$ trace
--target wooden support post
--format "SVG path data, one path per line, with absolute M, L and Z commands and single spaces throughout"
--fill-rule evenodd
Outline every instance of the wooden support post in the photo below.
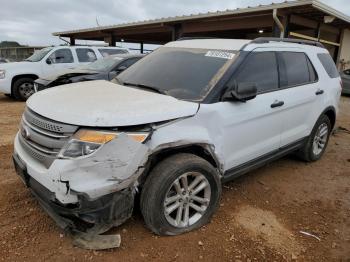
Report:
M 315 36 L 318 40 L 319 42 L 321 35 L 321 23 L 318 23 L 317 27 L 315 31 Z
M 113 35 L 111 34 L 105 37 L 104 38 L 104 42 L 108 43 L 109 46 L 116 46 L 116 37 Z
M 290 23 L 291 15 L 289 14 L 285 17 L 285 21 L 284 25 L 285 29 L 284 34 L 284 38 L 288 38 L 289 36 L 290 27 Z
M 74 46 L 75 44 L 75 38 L 74 37 L 70 37 L 70 45 Z
M 177 39 L 181 38 L 183 34 L 182 25 L 183 24 L 175 24 L 172 28 L 172 41 L 176 41 Z
M 142 42 L 140 42 L 140 53 L 143 54 L 144 52 L 144 43 Z

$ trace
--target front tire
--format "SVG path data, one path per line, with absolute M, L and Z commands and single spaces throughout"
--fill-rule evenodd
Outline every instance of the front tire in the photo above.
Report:
M 221 184 L 219 175 L 216 169 L 207 161 L 195 155 L 182 153 L 174 155 L 167 158 L 158 164 L 151 172 L 144 185 L 141 195 L 141 210 L 147 227 L 155 233 L 159 235 L 178 235 L 198 228 L 209 222 L 213 214 L 217 209 L 221 193 Z
M 13 87 L 13 95 L 16 100 L 25 101 L 35 92 L 34 87 L 34 79 L 32 78 L 24 77 L 26 78 L 21 78 L 15 81 Z
M 331 135 L 331 123 L 329 119 L 326 115 L 322 115 L 318 120 L 315 125 L 306 143 L 302 149 L 298 152 L 298 156 L 303 160 L 309 162 L 313 162 L 318 160 L 322 157 L 328 144 L 330 133 Z

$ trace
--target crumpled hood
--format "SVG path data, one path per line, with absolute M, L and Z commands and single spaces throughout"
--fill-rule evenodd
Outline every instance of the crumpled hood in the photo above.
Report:
M 59 71 L 54 74 L 48 75 L 43 77 L 44 80 L 53 81 L 59 78 L 67 78 L 82 75 L 86 75 L 97 74 L 100 72 L 83 69 L 80 69 L 76 68 L 78 69 L 66 69 Z
M 27 106 L 36 113 L 53 120 L 73 125 L 97 127 L 107 127 L 130 126 L 157 122 L 195 115 L 198 109 L 199 104 L 192 102 L 181 101 L 173 97 L 116 84 L 103 80 L 82 82 L 66 85 L 56 87 L 36 93 L 27 100 Z

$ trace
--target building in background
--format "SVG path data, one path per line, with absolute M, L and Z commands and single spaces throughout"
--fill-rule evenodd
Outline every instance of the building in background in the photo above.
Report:
M 112 46 L 121 41 L 132 43 L 139 43 L 142 52 L 144 44 L 163 44 L 184 37 L 210 37 L 250 39 L 269 36 L 298 38 L 319 41 L 324 44 L 329 51 L 339 67 L 350 67 L 350 17 L 318 1 L 310 0 L 298 0 L 289 2 L 230 10 L 183 16 L 172 17 L 138 22 L 68 31 L 52 33 L 56 36 L 69 38 L 71 44 L 74 45 L 76 40 L 83 40 L 104 41 Z
M 0 57 L 5 58 L 12 62 L 22 61 L 30 56 L 37 50 L 44 48 L 45 47 L 39 46 L 32 47 L 28 46 L 21 46 L 17 47 L 1 47 L 0 50 Z

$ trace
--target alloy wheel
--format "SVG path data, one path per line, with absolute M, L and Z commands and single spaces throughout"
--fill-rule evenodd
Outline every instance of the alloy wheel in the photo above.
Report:
M 328 137 L 329 129 L 328 131 L 328 126 L 326 123 L 322 123 L 319 127 L 315 135 L 313 142 L 313 152 L 316 156 L 322 153 L 326 145 Z
M 19 87 L 19 89 L 18 89 L 21 96 L 22 97 L 26 99 L 27 99 L 33 94 L 34 94 L 35 90 L 34 92 L 34 84 L 30 82 L 24 82 L 26 83 L 22 83 Z
M 206 177 L 202 174 L 197 172 L 189 172 L 182 175 L 175 180 L 167 191 L 164 201 L 164 213 L 165 217 L 170 224 L 175 227 L 182 228 L 188 227 L 194 224 L 203 217 L 209 205 L 211 196 L 211 189 L 210 184 Z

